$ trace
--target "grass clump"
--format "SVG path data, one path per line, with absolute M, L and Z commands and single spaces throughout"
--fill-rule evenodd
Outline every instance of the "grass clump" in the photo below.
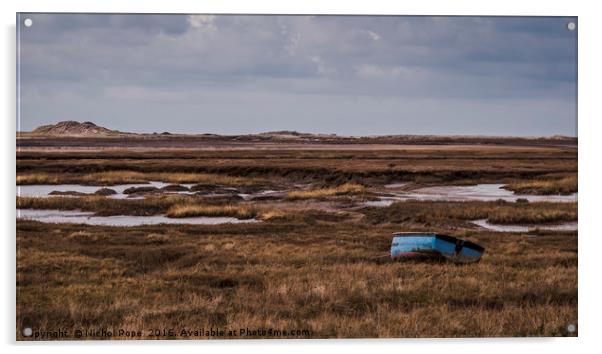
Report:
M 365 187 L 361 185 L 354 183 L 345 183 L 336 187 L 316 189 L 304 191 L 295 191 L 289 192 L 285 197 L 290 200 L 309 199 L 316 199 L 328 197 L 333 196 L 355 194 L 359 194 L 365 192 Z
M 168 208 L 166 215 L 172 218 L 181 218 L 202 216 L 213 217 L 223 217 L 221 216 L 234 217 L 240 219 L 247 219 L 256 218 L 263 221 L 281 220 L 289 215 L 282 210 L 268 209 L 262 209 L 249 205 L 242 204 L 238 205 L 227 204 L 223 205 L 191 204 L 178 204 Z
M 258 210 L 252 206 L 244 205 L 213 205 L 191 204 L 179 204 L 173 206 L 168 209 L 166 215 L 171 218 L 181 218 L 202 216 L 215 217 L 220 217 L 224 216 L 229 217 L 234 217 L 240 219 L 250 219 L 256 217 L 258 214 Z

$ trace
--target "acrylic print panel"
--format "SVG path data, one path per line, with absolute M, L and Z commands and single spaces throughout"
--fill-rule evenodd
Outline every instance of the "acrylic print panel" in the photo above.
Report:
M 72 14 L 22 13 L 17 15 L 18 56 L 16 334 L 18 340 L 173 339 L 266 339 L 577 336 L 577 108 L 576 77 L 577 17 L 480 17 Z

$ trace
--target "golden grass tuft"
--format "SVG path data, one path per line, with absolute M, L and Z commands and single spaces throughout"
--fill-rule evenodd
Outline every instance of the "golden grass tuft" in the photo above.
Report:
M 166 215 L 171 218 L 180 218 L 204 216 L 213 217 L 219 217 L 223 216 L 230 217 L 234 217 L 240 219 L 248 219 L 256 217 L 258 214 L 257 208 L 246 205 L 212 205 L 190 204 L 178 204 L 168 208 Z
M 361 185 L 353 183 L 345 183 L 336 187 L 328 188 L 317 189 L 304 191 L 292 191 L 287 194 L 286 198 L 291 200 L 308 199 L 316 199 L 333 196 L 353 194 L 359 194 L 365 192 L 365 187 Z
M 284 218 L 287 214 L 283 210 L 267 209 L 263 210 L 254 206 L 246 205 L 233 205 L 229 204 L 225 205 L 183 204 L 176 204 L 167 210 L 167 216 L 173 218 L 181 218 L 201 216 L 216 217 L 224 216 L 233 217 L 240 219 L 245 219 L 256 218 L 263 221 L 275 220 Z

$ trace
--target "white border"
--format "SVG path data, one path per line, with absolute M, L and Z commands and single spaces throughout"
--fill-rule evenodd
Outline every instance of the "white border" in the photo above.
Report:
M 177 351 L 280 352 L 284 349 L 294 353 L 318 350 L 364 352 L 371 346 L 377 346 L 379 350 L 413 353 L 434 352 L 457 353 L 507 353 L 515 350 L 551 353 L 570 353 L 598 348 L 598 329 L 601 316 L 599 303 L 601 258 L 598 254 L 602 244 L 596 215 L 602 208 L 598 202 L 602 196 L 596 182 L 602 181 L 600 170 L 601 128 L 600 91 L 602 54 L 600 48 L 602 13 L 594 6 L 595 2 L 549 1 L 499 0 L 495 2 L 478 0 L 424 0 L 412 2 L 375 0 L 366 1 L 338 0 L 321 1 L 301 0 L 213 0 L 209 1 L 161 0 L 110 0 L 98 1 L 54 0 L 1 1 L 2 37 L 2 85 L 0 85 L 3 114 L 1 165 L 4 173 L 0 174 L 3 200 L 1 216 L 5 231 L 2 237 L 2 251 L 3 285 L 0 292 L 3 318 L 0 322 L 1 342 L 7 352 L 28 350 L 50 353 L 104 353 L 116 350 L 130 351 L 142 345 L 149 353 L 162 353 L 168 349 L 166 345 L 175 345 Z M 435 340 L 423 339 L 387 340 L 357 340 L 190 342 L 133 343 L 57 344 L 23 344 L 14 342 L 15 306 L 15 186 L 14 182 L 15 170 L 15 12 L 109 12 L 248 13 L 329 14 L 409 14 L 432 15 L 534 15 L 579 16 L 579 188 L 579 338 L 537 339 L 488 339 L 482 340 L 460 339 Z

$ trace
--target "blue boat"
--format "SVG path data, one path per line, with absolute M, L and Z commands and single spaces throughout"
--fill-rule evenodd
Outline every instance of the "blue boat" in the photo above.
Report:
M 425 258 L 438 259 L 445 259 L 457 263 L 469 263 L 479 261 L 484 252 L 484 248 L 472 242 L 445 235 L 433 233 L 411 232 L 403 232 L 393 234 L 391 250 L 391 258 L 395 260 Z

